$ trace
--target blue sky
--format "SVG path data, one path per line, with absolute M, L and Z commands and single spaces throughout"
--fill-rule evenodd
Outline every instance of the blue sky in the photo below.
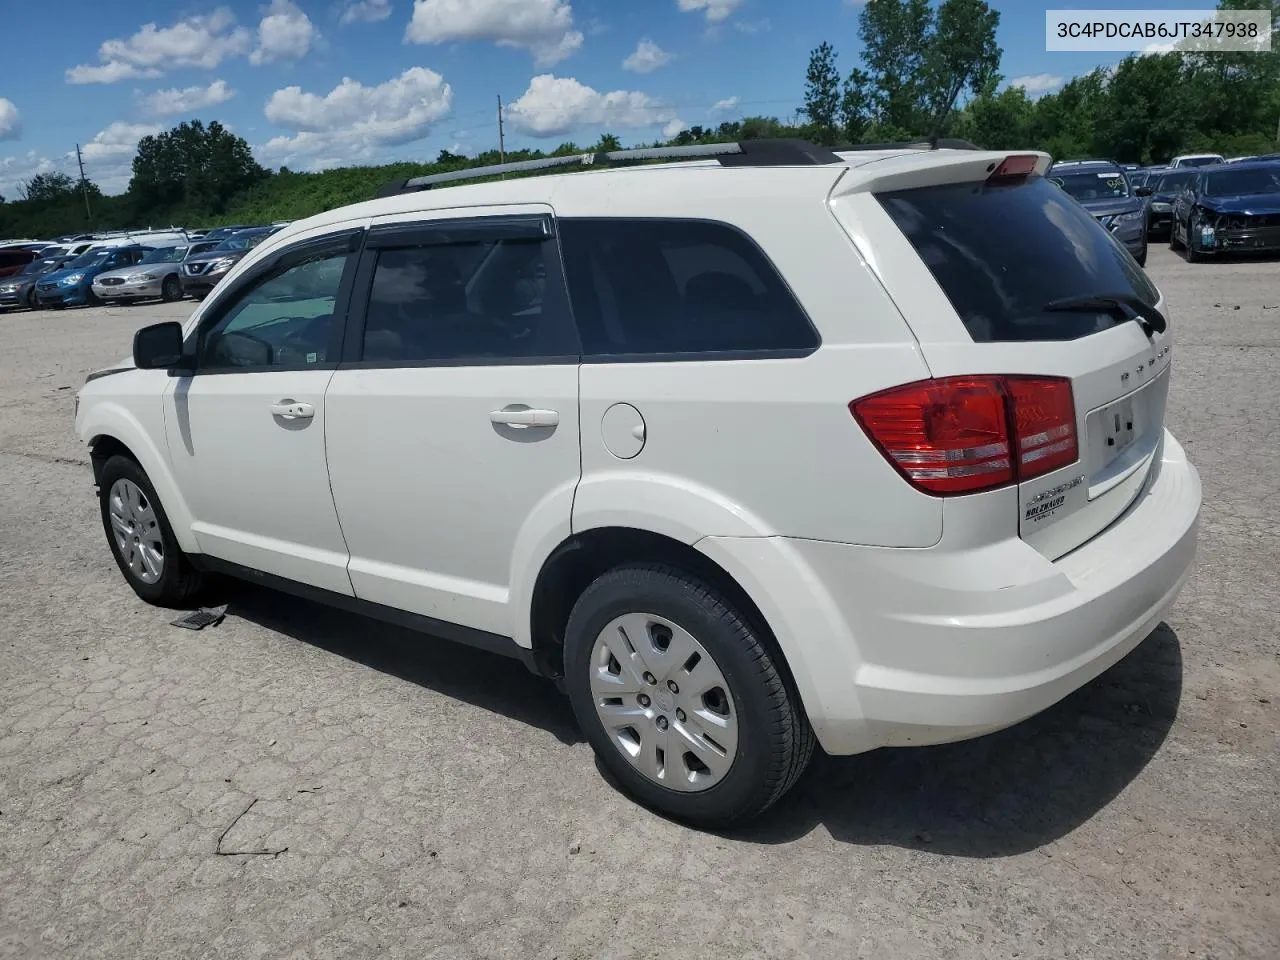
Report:
M 220 120 L 248 141 L 263 164 L 301 169 L 434 157 L 442 148 L 470 154 L 497 145 L 497 95 L 505 98 L 507 146 L 554 146 L 567 139 L 589 144 L 605 129 L 630 143 L 689 126 L 760 114 L 790 117 L 800 105 L 807 53 L 824 38 L 837 46 L 842 73 L 856 64 L 858 3 L 850 0 L 271 0 L 270 4 L 250 0 L 78 0 L 53 2 L 4 4 L 5 65 L 0 72 L 0 194 L 13 198 L 16 182 L 47 169 L 75 173 L 74 145 L 81 143 L 88 175 L 110 194 L 125 189 L 137 139 L 186 119 Z M 1037 94 L 1056 88 L 1065 78 L 1120 59 L 1121 53 L 1046 53 L 1043 3 L 998 1 L 1004 76 Z M 1204 0 L 1127 0 L 1125 8 L 1200 8 L 1212 6 Z M 1054 1 L 1052 8 L 1087 6 Z

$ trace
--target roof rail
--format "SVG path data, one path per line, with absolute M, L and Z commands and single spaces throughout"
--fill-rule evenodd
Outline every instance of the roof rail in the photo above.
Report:
M 788 139 L 767 139 L 735 142 L 668 147 L 641 148 L 593 153 L 585 153 L 490 165 L 394 181 L 381 187 L 376 195 L 380 198 L 429 189 L 438 185 L 510 173 L 533 172 L 571 166 L 596 167 L 628 166 L 649 161 L 715 159 L 723 166 L 767 166 L 832 164 L 843 162 L 832 150 L 802 140 Z
M 967 140 L 952 138 L 942 138 L 934 141 L 926 140 L 852 144 L 843 144 L 830 148 L 836 152 L 869 151 L 910 148 L 923 150 L 942 149 L 978 150 L 985 149 Z

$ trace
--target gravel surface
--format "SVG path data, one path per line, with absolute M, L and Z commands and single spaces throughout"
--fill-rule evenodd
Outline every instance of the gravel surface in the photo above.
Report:
M 227 591 L 232 610 L 223 625 L 197 633 L 169 627 L 172 615 L 137 602 L 109 559 L 82 449 L 71 434 L 74 396 L 86 373 L 126 355 L 137 326 L 188 313 L 190 303 L 0 315 L 0 956 L 28 958 L 266 957 L 793 958 L 1260 958 L 1280 958 L 1280 826 L 1277 767 L 1280 474 L 1280 261 L 1188 264 L 1153 247 L 1149 270 L 1168 296 L 1178 337 L 1169 422 L 1203 472 L 1205 499 L 1199 567 L 1166 623 L 1121 664 L 1053 709 L 1011 730 L 964 744 L 817 760 L 791 796 L 751 829 L 724 835 L 691 832 L 631 805 L 601 777 L 564 701 L 515 662 L 421 638 L 247 586 Z

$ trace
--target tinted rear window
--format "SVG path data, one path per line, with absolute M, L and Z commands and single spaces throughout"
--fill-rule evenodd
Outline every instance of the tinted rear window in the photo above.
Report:
M 1159 298 L 1155 288 L 1120 244 L 1082 207 L 1046 179 L 1034 177 L 1020 183 L 1004 185 L 966 184 L 941 185 L 879 194 L 879 200 L 928 267 L 976 342 L 1071 340 L 1110 328 L 1117 321 L 1113 314 L 1086 310 L 1063 312 L 1045 311 L 1044 306 L 1058 299 L 1110 294 L 1135 295 L 1154 305 Z
M 715 354 L 732 355 L 811 351 L 818 345 L 817 333 L 772 264 L 751 238 L 730 225 L 711 221 L 652 219 L 560 219 L 559 226 L 566 276 L 585 356 Z

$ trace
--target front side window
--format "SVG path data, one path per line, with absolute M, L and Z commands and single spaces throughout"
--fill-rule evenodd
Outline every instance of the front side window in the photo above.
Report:
M 741 354 L 812 350 L 819 342 L 814 328 L 772 264 L 750 238 L 730 225 L 712 221 L 649 219 L 567 219 L 559 221 L 566 277 L 586 356 Z
M 363 343 L 364 362 L 406 364 L 477 362 L 490 363 L 507 359 L 560 356 L 578 353 L 563 295 L 548 290 L 548 258 L 554 254 L 554 242 L 541 238 L 486 238 L 481 235 L 474 240 L 379 249 L 369 296 Z
M 298 262 L 287 262 L 233 296 L 233 301 L 200 338 L 198 368 L 210 370 L 243 369 L 307 369 L 333 361 L 330 351 L 337 321 L 335 311 L 348 253 L 325 252 Z

